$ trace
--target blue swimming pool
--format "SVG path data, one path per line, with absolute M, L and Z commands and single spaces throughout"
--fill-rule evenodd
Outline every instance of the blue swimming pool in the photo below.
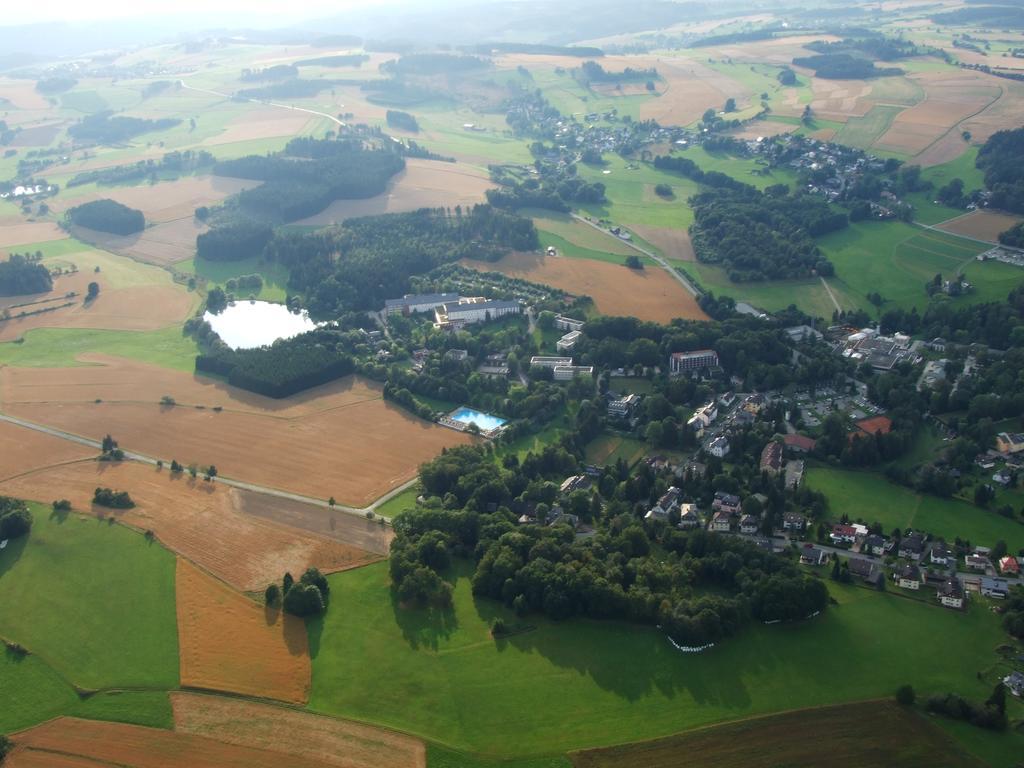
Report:
M 506 420 L 490 414 L 484 413 L 468 407 L 461 407 L 450 414 L 450 418 L 455 421 L 466 424 L 475 423 L 481 432 L 486 433 L 498 428 L 505 424 Z

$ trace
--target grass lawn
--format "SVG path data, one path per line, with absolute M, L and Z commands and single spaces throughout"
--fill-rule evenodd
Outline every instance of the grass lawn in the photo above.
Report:
M 495 444 L 495 455 L 499 460 L 509 454 L 516 454 L 521 460 L 530 452 L 539 452 L 549 445 L 555 444 L 567 431 L 566 419 L 563 417 L 554 421 L 538 432 L 521 437 L 509 442 L 499 442 Z
M 123 526 L 73 514 L 55 516 L 44 506 L 32 505 L 34 524 L 29 536 L 12 540 L 0 554 L 0 586 L 5 598 L 0 604 L 0 635 L 24 645 L 66 679 L 83 688 L 133 687 L 140 686 L 170 688 L 178 685 L 178 649 L 176 625 L 173 554 Z
M 195 258 L 174 265 L 175 270 L 186 273 L 191 273 L 208 281 L 210 287 L 217 285 L 223 287 L 229 279 L 251 274 L 260 274 L 263 279 L 263 287 L 256 298 L 268 301 L 283 303 L 287 296 L 288 269 L 278 263 L 261 262 L 257 256 L 239 261 L 219 262 Z M 248 298 L 248 293 L 238 292 L 238 298 Z
M 636 254 L 636 251 L 624 242 L 574 218 L 570 215 L 537 209 L 521 209 L 520 215 L 532 217 L 536 227 L 543 233 L 554 235 L 584 249 L 622 255 Z
M 831 515 L 836 518 L 845 513 L 852 519 L 862 519 L 869 523 L 880 522 L 886 532 L 896 528 L 912 527 L 952 541 L 958 536 L 976 545 L 991 546 L 998 540 L 1004 540 L 1012 552 L 1024 546 L 1024 525 L 961 501 L 919 494 L 909 489 L 890 483 L 882 474 L 813 467 L 806 473 L 807 486 L 823 493 L 829 498 Z
M 851 117 L 835 136 L 834 141 L 838 143 L 863 149 L 867 149 L 891 127 L 893 121 L 898 114 L 903 111 L 903 107 L 888 105 L 874 105 L 863 117 Z
M 392 518 L 404 511 L 415 508 L 417 498 L 422 492 L 418 484 L 403 491 L 376 508 L 376 513 L 381 516 Z
M 0 733 L 8 733 L 28 727 L 56 716 L 79 704 L 79 699 L 72 686 L 38 657 L 33 655 L 19 657 L 9 652 L 0 653 L 0 690 L 3 694 L 0 698 Z M 4 578 L 0 576 L 0 588 L 4 588 Z
M 452 748 L 493 756 L 530 757 L 664 736 L 704 724 L 789 709 L 887 696 L 901 683 L 911 683 L 920 693 L 953 690 L 976 699 L 989 695 L 992 685 L 973 674 L 994 665 L 993 648 L 1007 640 L 996 617 L 979 603 L 963 614 L 865 589 L 828 584 L 838 602 L 817 619 L 790 625 L 750 625 L 742 634 L 703 654 L 680 654 L 657 629 L 621 623 L 573 619 L 556 623 L 531 615 L 534 630 L 495 642 L 488 633 L 492 617 L 514 618 L 499 603 L 472 598 L 466 570 L 457 578 L 453 611 L 406 610 L 397 605 L 391 593 L 386 563 L 330 576 L 333 604 L 324 618 L 309 623 L 313 673 L 310 709 L 385 725 L 422 736 Z M 938 636 L 957 664 L 945 664 L 920 649 Z
M 0 343 L 0 364 L 24 367 L 67 367 L 81 365 L 77 360 L 78 356 L 87 353 L 101 353 L 129 358 L 177 370 L 192 371 L 198 347 L 192 338 L 184 336 L 179 325 L 156 331 L 146 332 L 81 329 L 63 329 L 41 328 L 25 332 L 23 343 L 11 342 Z
M 587 463 L 602 466 L 615 464 L 621 458 L 631 467 L 643 457 L 647 451 L 647 444 L 641 441 L 616 435 L 602 435 L 591 441 L 587 446 L 585 452 L 585 456 Z
M 627 255 L 594 250 L 580 246 L 548 231 L 540 229 L 538 233 L 542 248 L 554 247 L 560 256 L 601 261 L 621 265 L 625 263 Z M 645 265 L 652 265 L 657 264 L 654 260 L 635 251 L 630 250 L 631 255 L 636 255 Z M 604 236 L 614 248 L 616 243 L 609 237 Z

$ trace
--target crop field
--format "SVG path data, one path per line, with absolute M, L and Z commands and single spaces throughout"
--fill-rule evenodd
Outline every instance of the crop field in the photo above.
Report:
M 535 225 L 541 233 L 548 233 L 583 249 L 621 256 L 638 254 L 635 250 L 624 242 L 597 230 L 593 227 L 566 214 L 559 214 L 548 211 L 527 209 L 521 213 L 531 216 Z M 617 260 L 621 263 L 621 257 Z
M 419 739 L 379 728 L 275 706 L 229 698 L 176 692 L 171 694 L 176 732 L 205 737 L 226 743 L 272 750 L 286 755 L 312 759 L 341 768 L 426 768 L 426 747 Z
M 299 704 L 305 703 L 309 693 L 310 667 L 307 638 L 303 619 L 285 613 L 279 608 L 269 608 L 258 604 L 184 560 L 178 559 L 176 571 L 176 587 L 181 679 L 182 686 L 255 696 Z
M 240 590 L 255 591 L 289 571 L 299 574 L 311 565 L 330 572 L 356 567 L 378 560 L 378 556 L 348 543 L 347 528 L 326 533 L 308 532 L 308 528 L 282 525 L 271 518 L 250 514 L 240 495 L 255 495 L 215 483 L 208 483 L 133 462 L 110 464 L 87 460 L 30 471 L 0 482 L 0 489 L 4 494 L 45 501 L 54 495 L 70 500 L 75 508 L 108 519 L 112 518 L 141 531 L 150 531 L 162 544 Z M 127 490 L 137 506 L 129 510 L 113 510 L 91 504 L 93 491 L 98 486 Z M 329 513 L 317 507 L 326 529 Z M 23 428 L 12 427 L 30 435 L 39 434 Z
M 318 498 L 336 497 L 339 502 L 362 507 L 414 476 L 420 464 L 448 447 L 473 441 L 471 437 L 410 416 L 406 411 L 383 400 L 379 385 L 351 377 L 305 392 L 297 398 L 278 400 L 238 392 L 219 382 L 174 373 L 125 361 L 120 364 L 70 369 L 59 373 L 41 368 L 22 369 L 4 368 L 0 374 L 0 399 L 6 412 L 73 433 L 98 439 L 109 432 L 117 436 L 123 447 L 169 462 L 215 464 L 223 475 Z M 164 394 L 180 401 L 180 406 L 159 405 Z M 198 391 L 208 395 L 206 400 L 191 399 Z
M 828 763 L 866 768 L 885 768 L 897 764 L 911 768 L 979 768 L 984 764 L 967 754 L 939 728 L 917 713 L 887 700 L 806 710 L 757 718 L 698 730 L 659 740 L 575 753 L 572 757 L 574 768 L 624 768 L 641 765 L 651 768 L 670 768 L 679 765 L 680 756 L 685 754 L 687 763 L 725 768 L 815 768 L 821 764 L 823 754 L 828 754 Z
M 666 322 L 673 318 L 707 319 L 691 295 L 671 276 L 661 268 L 653 267 L 637 270 L 606 262 L 558 257 L 549 257 L 534 253 L 513 253 L 494 263 L 466 261 L 466 265 L 484 271 L 497 271 L 510 276 L 556 287 L 577 295 L 586 295 L 592 298 L 598 311 L 607 315 L 631 315 L 643 320 Z
M 992 683 L 976 680 L 974 670 L 984 670 L 994 662 L 993 648 L 1006 640 L 998 618 L 979 603 L 963 614 L 863 588 L 828 585 L 838 603 L 815 620 L 787 625 L 754 625 L 702 655 L 677 653 L 658 630 L 626 624 L 575 619 L 558 622 L 530 616 L 531 630 L 496 641 L 490 637 L 490 621 L 497 615 L 514 624 L 513 614 L 495 601 L 473 599 L 465 570 L 457 573 L 453 610 L 435 611 L 402 608 L 394 600 L 386 565 L 375 565 L 331 577 L 333 606 L 323 619 L 310 623 L 310 648 L 313 661 L 312 710 L 392 727 L 439 741 L 445 746 L 495 756 L 532 757 L 664 736 L 697 726 L 778 711 L 891 696 L 894 686 L 907 681 L 920 692 L 955 690 L 977 699 L 989 695 Z M 919 648 L 935 636 L 957 654 L 958 665 L 939 665 Z M 387 669 L 388 685 L 379 685 L 380 669 Z
M 660 227 L 633 224 L 631 229 L 656 248 L 666 258 L 679 261 L 690 262 L 697 261 L 688 232 L 683 228 Z
M 0 635 L 25 646 L 67 680 L 85 689 L 138 686 L 168 688 L 178 685 L 178 652 L 174 610 L 174 557 L 170 552 L 121 526 L 72 514 L 53 515 L 48 507 L 33 505 L 34 524 L 30 535 L 12 540 L 0 554 L 0 574 L 3 580 L 4 599 L 0 604 Z M 58 491 L 50 486 L 48 498 Z
M 17 216 L 9 215 L 0 218 L 0 248 L 17 250 L 18 246 L 25 246 L 35 243 L 59 239 L 67 236 L 54 222 L 44 220 L 30 221 Z
M 721 110 L 727 98 L 734 97 L 739 101 L 750 96 L 750 91 L 740 83 L 697 60 L 662 56 L 652 63 L 663 80 L 663 87 L 657 97 L 644 102 L 640 108 L 639 115 L 641 120 L 654 120 L 664 125 L 690 125 L 698 121 L 707 109 Z
M 130 766 L 134 768 L 174 768 L 185 765 L 195 768 L 277 768 L 282 765 L 282 753 L 244 746 L 227 744 L 202 737 L 162 730 L 118 723 L 105 723 L 70 717 L 63 717 L 13 735 L 18 746 L 6 761 L 11 768 L 95 768 L 99 766 Z M 288 758 L 289 768 L 327 768 L 330 764 L 293 755 Z
M 14 425 L 8 422 L 0 421 L 0 482 L 40 469 L 96 456 L 96 450 L 55 437 Z
M 102 249 L 143 262 L 160 266 L 171 265 L 194 257 L 196 250 L 196 237 L 209 229 L 193 217 L 186 217 L 148 227 L 142 232 L 135 235 L 125 236 L 102 233 L 78 227 L 71 227 L 76 236 Z
M 407 159 L 406 170 L 394 177 L 383 194 L 364 200 L 337 200 L 323 211 L 296 223 L 303 225 L 324 226 L 354 217 L 412 211 L 427 207 L 471 207 L 475 204 L 485 202 L 485 192 L 494 186 L 486 170 L 466 164 L 416 159 Z
M 1024 220 L 1021 216 L 986 210 L 976 210 L 939 224 L 938 228 L 951 233 L 994 243 L 998 243 L 998 235 Z
M 886 532 L 896 528 L 915 528 L 952 541 L 957 537 L 968 540 L 975 545 L 992 547 L 998 539 L 1005 541 L 1012 552 L 1024 546 L 1024 524 L 959 500 L 925 495 L 891 483 L 878 473 L 858 472 L 813 467 L 807 472 L 806 481 L 808 486 L 825 494 L 829 498 L 831 514 L 836 517 L 846 514 L 852 519 L 865 519 L 867 523 L 880 522 Z
M 902 111 L 903 107 L 890 105 L 874 105 L 865 115 L 851 117 L 835 135 L 834 140 L 839 143 L 864 149 L 870 148 L 879 137 L 889 130 L 895 117 Z

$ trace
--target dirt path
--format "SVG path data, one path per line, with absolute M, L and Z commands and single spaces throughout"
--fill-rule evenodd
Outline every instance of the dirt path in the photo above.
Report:
M 833 304 L 837 312 L 843 312 L 831 289 L 824 277 L 820 277 L 821 282 Z

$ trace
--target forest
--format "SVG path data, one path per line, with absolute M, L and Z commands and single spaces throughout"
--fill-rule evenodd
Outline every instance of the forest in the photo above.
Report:
M 733 189 L 740 191 L 747 190 L 752 191 L 754 188 L 741 182 L 726 174 L 716 171 L 704 171 L 693 161 L 688 158 L 676 156 L 656 156 L 653 163 L 655 168 L 674 172 L 708 187 Z
M 365 54 L 340 54 L 306 59 L 295 62 L 295 67 L 310 66 L 333 67 L 345 67 L 352 66 L 357 67 L 369 60 L 369 56 Z
M 0 296 L 16 296 L 40 293 L 45 293 L 52 290 L 52 280 L 49 270 L 33 258 L 13 252 L 6 261 L 0 261 Z
M 131 208 L 111 199 L 102 199 L 85 203 L 68 210 L 64 216 L 73 224 L 97 231 L 126 236 L 145 230 L 145 219 L 142 211 Z
M 79 142 L 86 142 L 108 144 L 115 144 L 126 141 L 138 135 L 150 132 L 167 130 L 180 124 L 180 119 L 164 118 L 155 120 L 113 115 L 109 110 L 84 117 L 68 128 L 69 136 Z
M 277 223 L 289 222 L 317 214 L 337 199 L 359 199 L 373 197 L 384 192 L 389 179 L 406 167 L 403 158 L 391 150 L 365 150 L 359 141 L 337 140 L 296 139 L 289 142 L 284 152 L 267 156 L 253 155 L 221 162 L 214 166 L 214 173 L 221 175 L 263 181 L 262 185 L 240 193 L 234 198 L 245 212 L 257 218 Z
M 248 69 L 250 68 L 243 69 L 239 78 L 242 82 L 260 82 L 284 80 L 299 77 L 299 71 L 297 65 L 291 64 L 279 64 L 264 68 Z
M 91 183 L 110 185 L 127 184 L 143 180 L 156 174 L 184 174 L 212 166 L 217 161 L 213 155 L 203 150 L 186 150 L 166 153 L 160 161 L 150 159 L 139 161 L 133 164 L 116 166 L 83 172 L 75 175 L 67 183 L 68 188 Z
M 389 109 L 386 113 L 386 122 L 390 127 L 414 133 L 419 132 L 419 125 L 414 115 L 403 111 Z
M 198 258 L 210 261 L 237 261 L 261 254 L 273 236 L 273 230 L 269 225 L 246 221 L 239 221 L 220 225 L 198 235 L 196 241 Z
M 443 74 L 458 74 L 476 71 L 490 67 L 489 61 L 475 56 L 461 55 L 453 55 L 441 53 L 417 53 L 405 55 L 398 59 L 385 62 L 380 66 L 381 72 L 398 76 L 409 75 L 429 76 Z
M 495 207 L 513 210 L 521 208 L 540 208 L 564 213 L 571 211 L 574 205 L 606 202 L 605 185 L 600 182 L 587 182 L 577 176 L 575 166 L 559 168 L 552 164 L 538 161 L 539 179 L 532 176 L 522 179 L 500 166 L 490 166 L 491 180 L 502 186 L 485 191 L 488 203 Z M 537 142 L 530 148 L 536 156 L 543 156 L 545 149 L 544 144 Z
M 804 45 L 808 49 L 820 54 L 833 54 L 846 53 L 854 55 L 859 54 L 886 61 L 890 61 L 913 56 L 919 55 L 923 52 L 912 42 L 896 38 L 890 38 L 874 34 L 861 37 L 848 37 L 836 42 L 815 41 Z
M 775 185 L 762 192 L 752 189 L 714 189 L 702 192 L 690 200 L 696 219 L 690 230 L 696 256 L 703 262 L 720 264 L 727 270 L 730 280 L 737 282 L 799 278 L 811 275 L 830 276 L 835 272 L 833 266 L 822 254 L 812 239 L 848 226 L 848 215 L 833 210 L 821 199 L 802 194 L 789 194 L 785 185 Z
M 614 84 L 653 80 L 658 79 L 658 74 L 656 68 L 644 69 L 635 69 L 628 67 L 618 72 L 607 71 L 598 63 L 594 61 L 585 61 L 579 69 L 579 77 L 586 83 L 610 83 Z
M 998 131 L 989 138 L 978 152 L 976 166 L 983 171 L 986 186 L 991 192 L 990 207 L 1017 213 L 1024 213 L 1024 127 L 1013 130 Z
M 894 76 L 903 74 L 903 70 L 896 68 L 879 68 L 871 61 L 865 58 L 847 53 L 828 53 L 811 56 L 794 58 L 792 62 L 795 66 L 811 69 L 815 71 L 816 76 L 828 79 L 865 79 L 877 77 Z

